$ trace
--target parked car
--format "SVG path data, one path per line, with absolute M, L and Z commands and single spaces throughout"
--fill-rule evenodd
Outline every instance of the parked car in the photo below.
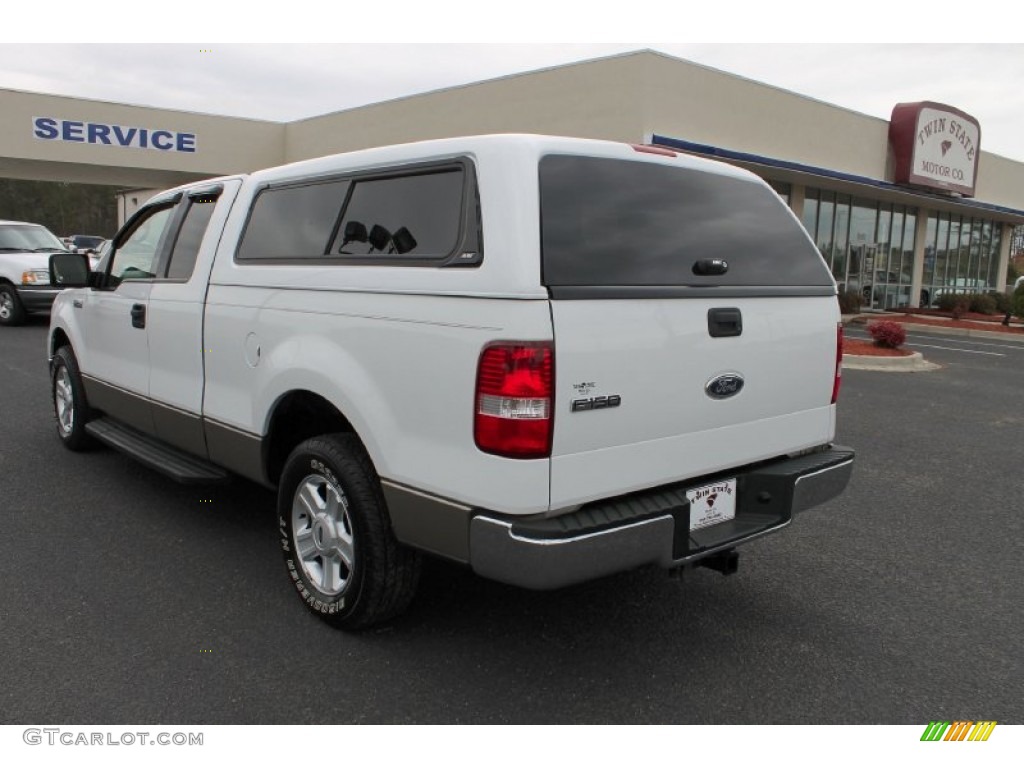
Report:
M 50 286 L 48 263 L 50 254 L 66 251 L 60 240 L 46 228 L 37 224 L 27 222 L 0 220 L 0 325 L 10 326 L 21 324 L 29 312 L 48 312 L 60 288 Z
M 83 235 L 73 235 L 64 239 L 68 250 L 78 253 L 86 253 L 95 252 L 107 239 L 101 236 Z
M 957 278 L 935 289 L 930 298 L 932 306 L 937 306 L 941 297 L 946 294 L 953 294 L 958 295 L 965 294 L 988 293 L 993 290 L 986 281 L 974 278 Z
M 104 257 L 109 254 L 111 247 L 111 240 L 105 238 L 100 245 L 88 252 L 92 271 L 98 271 L 102 268 L 101 263 Z
M 874 304 L 889 309 L 896 307 L 905 307 L 909 302 L 908 294 L 895 290 L 899 280 L 899 275 L 894 271 L 874 270 L 872 279 L 870 275 L 866 276 L 870 282 L 862 285 L 860 276 L 851 276 L 846 286 L 846 290 L 860 290 L 865 306 Z M 886 295 L 887 291 L 891 295 L 887 301 Z

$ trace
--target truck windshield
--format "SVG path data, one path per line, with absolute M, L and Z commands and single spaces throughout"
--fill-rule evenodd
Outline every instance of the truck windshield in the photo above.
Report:
M 577 156 L 548 155 L 539 163 L 543 281 L 547 286 L 833 286 L 832 278 L 815 246 L 781 200 L 769 187 L 743 178 L 657 163 Z M 694 274 L 694 263 L 701 260 L 723 260 L 729 265 L 724 274 Z
M 0 249 L 7 250 L 32 251 L 48 249 L 56 251 L 65 250 L 63 245 L 57 237 L 44 227 L 37 225 L 2 225 L 0 229 Z

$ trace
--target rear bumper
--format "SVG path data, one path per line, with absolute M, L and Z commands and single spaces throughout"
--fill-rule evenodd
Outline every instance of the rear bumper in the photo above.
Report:
M 63 288 L 17 286 L 18 295 L 25 310 L 29 312 L 47 312 L 51 309 L 56 297 Z
M 835 447 L 818 453 L 754 465 L 740 470 L 590 504 L 570 514 L 550 519 L 519 521 L 485 513 L 474 516 L 470 523 L 470 564 L 476 573 L 498 581 L 534 589 L 554 589 L 652 563 L 668 568 L 690 564 L 787 526 L 794 515 L 837 497 L 845 488 L 852 474 L 854 450 Z M 736 518 L 695 531 L 689 531 L 689 504 L 685 491 L 731 477 L 737 480 Z

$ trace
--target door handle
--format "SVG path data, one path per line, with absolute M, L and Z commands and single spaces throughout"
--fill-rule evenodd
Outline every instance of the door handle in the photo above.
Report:
M 131 318 L 132 326 L 136 328 L 145 328 L 146 318 L 146 306 L 143 304 L 134 304 L 131 309 Z
M 716 308 L 708 311 L 708 330 L 711 337 L 715 338 L 741 336 L 743 327 L 741 311 L 737 308 Z

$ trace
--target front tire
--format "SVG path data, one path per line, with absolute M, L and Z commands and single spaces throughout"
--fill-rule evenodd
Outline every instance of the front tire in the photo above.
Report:
M 301 443 L 292 453 L 284 466 L 278 493 L 278 517 L 281 544 L 289 577 L 307 608 L 332 625 L 346 629 L 361 629 L 403 613 L 414 597 L 420 574 L 419 554 L 400 545 L 394 537 L 378 477 L 359 440 L 349 433 L 317 437 Z
M 59 348 L 53 358 L 51 375 L 52 395 L 58 435 L 65 447 L 76 452 L 86 450 L 95 443 L 85 430 L 85 426 L 91 415 L 76 358 L 69 346 Z
M 0 325 L 9 326 L 15 326 L 23 324 L 25 320 L 26 314 L 24 307 L 14 286 L 8 283 L 0 283 Z

